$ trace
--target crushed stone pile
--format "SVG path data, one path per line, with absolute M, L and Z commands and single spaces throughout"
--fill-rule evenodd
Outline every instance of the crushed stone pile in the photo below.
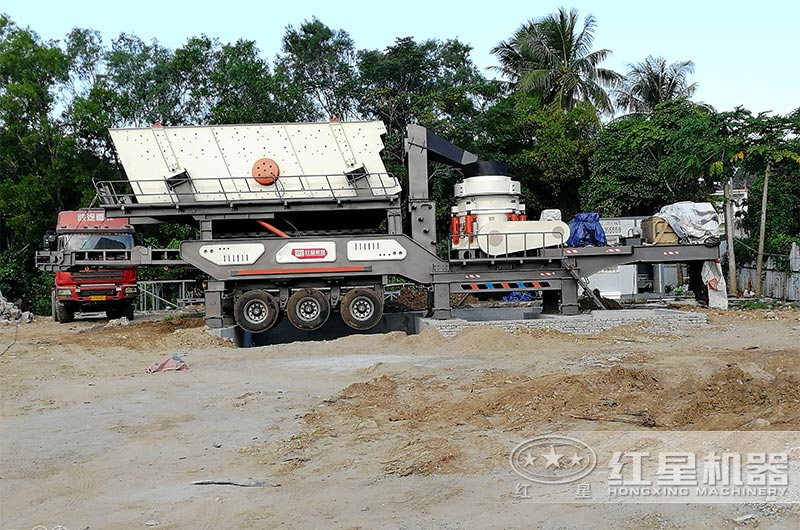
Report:
M 0 291 L 0 324 L 24 323 L 28 323 L 33 321 L 35 317 L 33 313 L 28 311 L 23 311 L 17 307 L 14 303 L 7 301 Z
M 113 319 L 109 320 L 105 326 L 106 328 L 110 327 L 125 326 L 129 326 L 131 322 L 128 318 L 123 316 L 123 317 L 117 319 Z

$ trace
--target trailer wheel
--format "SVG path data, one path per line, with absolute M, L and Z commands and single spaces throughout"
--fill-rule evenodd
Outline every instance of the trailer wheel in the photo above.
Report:
M 350 327 L 357 330 L 367 330 L 373 328 L 381 319 L 383 306 L 382 301 L 378 294 L 372 289 L 360 288 L 355 288 L 346 293 L 341 302 L 340 311 L 343 321 Z
M 57 302 L 55 311 L 56 313 L 56 320 L 60 323 L 68 323 L 74 321 L 74 309 L 71 305 L 61 302 Z
M 286 310 L 286 315 L 290 322 L 297 328 L 301 330 L 313 331 L 323 326 L 328 319 L 330 314 L 330 304 L 327 298 L 323 293 L 316 289 L 302 289 L 292 294 L 288 300 Z
M 234 310 L 234 314 L 236 322 L 243 330 L 253 333 L 260 333 L 268 330 L 276 323 L 279 315 L 279 307 L 275 297 L 263 290 L 251 290 L 241 295 L 236 301 Z

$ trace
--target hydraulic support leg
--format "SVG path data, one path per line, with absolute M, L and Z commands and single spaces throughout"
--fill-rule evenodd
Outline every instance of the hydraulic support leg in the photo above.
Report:
M 562 315 L 575 315 L 579 313 L 578 298 L 578 282 L 574 280 L 566 279 L 562 280 L 561 293 L 561 302 L 560 311 Z
M 225 317 L 223 309 L 224 282 L 209 280 L 207 282 L 205 294 L 205 310 L 206 308 L 205 319 L 206 325 L 211 328 L 220 328 L 230 323 L 225 321 Z
M 448 283 L 434 283 L 433 288 L 433 318 L 443 320 L 450 318 L 450 287 Z

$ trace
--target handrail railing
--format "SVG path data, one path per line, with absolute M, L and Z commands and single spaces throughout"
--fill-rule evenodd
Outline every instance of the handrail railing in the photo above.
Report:
M 188 177 L 171 182 L 166 178 L 139 179 L 95 180 L 94 185 L 101 206 L 111 206 L 133 204 L 169 203 L 176 204 L 191 203 L 257 201 L 273 201 L 283 203 L 300 199 L 323 198 L 338 201 L 359 196 L 359 192 L 368 192 L 371 197 L 396 197 L 399 193 L 399 183 L 392 173 L 366 173 L 359 177 L 360 184 L 353 184 L 347 175 L 314 174 L 294 175 L 281 175 L 275 183 L 267 186 L 255 186 L 253 177 L 235 176 L 205 177 Z M 338 184 L 332 179 L 344 180 L 347 184 Z M 323 181 L 309 183 L 310 178 Z
M 141 280 L 137 282 L 139 289 L 139 296 L 137 300 L 137 307 L 139 311 L 158 311 L 162 309 L 162 304 L 175 309 L 184 309 L 186 305 L 186 301 L 190 299 L 194 300 L 198 303 L 203 303 L 205 298 L 199 297 L 188 297 L 187 295 L 196 282 L 195 280 L 149 280 L 145 281 Z M 165 289 L 173 291 L 170 295 L 164 293 Z

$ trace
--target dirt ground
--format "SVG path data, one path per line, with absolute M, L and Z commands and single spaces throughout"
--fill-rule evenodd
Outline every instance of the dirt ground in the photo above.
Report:
M 509 455 L 515 445 L 537 434 L 565 431 L 765 431 L 797 431 L 800 446 L 800 311 L 719 311 L 708 311 L 709 325 L 672 331 L 639 323 L 584 337 L 549 331 L 507 332 L 491 327 L 469 328 L 447 341 L 432 330 L 412 337 L 401 333 L 353 336 L 330 341 L 238 349 L 205 333 L 201 319 L 184 318 L 107 328 L 101 319 L 59 325 L 43 317 L 28 325 L 0 327 L 2 418 L 0 429 L 0 530 L 62 526 L 67 529 L 194 528 L 208 529 L 317 528 L 323 529 L 612 528 L 629 529 L 800 528 L 800 507 L 795 504 L 618 504 L 515 502 L 514 489 L 520 479 L 510 470 Z M 145 368 L 169 354 L 179 354 L 190 367 L 188 371 L 147 374 Z M 195 481 L 228 481 L 247 486 L 199 484 Z

